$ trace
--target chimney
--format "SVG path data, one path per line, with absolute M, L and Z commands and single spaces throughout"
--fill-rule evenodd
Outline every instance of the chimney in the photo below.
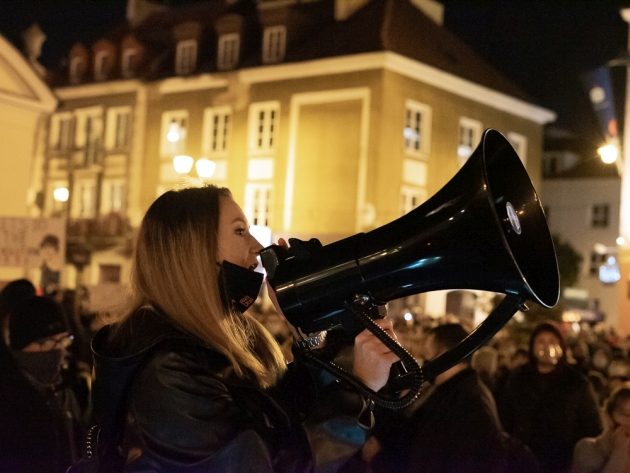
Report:
M 356 11 L 362 7 L 371 0 L 335 0 L 335 19 L 338 21 L 343 21 L 347 19 Z
M 133 27 L 137 26 L 154 13 L 166 10 L 169 8 L 163 5 L 159 5 L 146 0 L 127 0 L 126 17 L 129 24 Z
M 419 9 L 427 16 L 431 19 L 437 24 L 441 26 L 443 25 L 444 10 L 444 6 L 439 1 L 435 0 L 410 0 L 411 3 Z
M 31 66 L 40 77 L 45 77 L 46 73 L 46 69 L 38 60 L 41 54 L 41 50 L 43 45 L 46 40 L 46 34 L 41 29 L 37 23 L 33 23 L 30 27 L 22 32 L 23 48 L 27 60 Z

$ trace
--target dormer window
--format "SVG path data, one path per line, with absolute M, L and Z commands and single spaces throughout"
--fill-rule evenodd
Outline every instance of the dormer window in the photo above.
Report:
M 79 56 L 71 57 L 69 73 L 70 77 L 70 82 L 73 84 L 78 84 L 82 82 L 85 74 L 86 68 L 86 63 L 83 57 Z
M 189 40 L 184 40 L 177 43 L 175 72 L 179 75 L 186 75 L 195 71 L 197 62 L 197 51 L 198 45 L 196 40 L 193 39 Z
M 134 48 L 128 48 L 123 51 L 121 59 L 121 73 L 123 77 L 128 78 L 132 77 L 135 75 L 137 64 L 138 55 L 138 51 Z
M 111 69 L 112 57 L 108 51 L 99 51 L 96 55 L 94 61 L 94 78 L 97 80 L 106 80 L 108 77 Z
M 235 68 L 239 61 L 240 43 L 240 35 L 236 33 L 230 33 L 228 34 L 224 34 L 219 37 L 218 44 L 217 67 L 218 70 L 231 70 Z
M 278 26 L 268 27 L 264 29 L 263 41 L 262 60 L 264 64 L 273 63 L 281 62 L 284 58 L 286 49 L 286 26 Z

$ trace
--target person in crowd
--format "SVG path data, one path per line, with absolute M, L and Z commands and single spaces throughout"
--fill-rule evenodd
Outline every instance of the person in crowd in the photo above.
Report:
M 484 382 L 485 386 L 493 392 L 494 390 L 497 379 L 498 361 L 498 353 L 496 349 L 490 346 L 483 346 L 473 353 L 471 361 L 471 366 L 477 373 L 480 379 Z
M 35 296 L 36 292 L 35 286 L 27 279 L 22 278 L 11 281 L 4 286 L 0 292 L 0 318 L 2 330 L 0 349 L 3 349 L 2 345 L 7 344 L 9 340 L 9 316 L 16 306 L 24 300 Z
M 208 186 L 166 192 L 154 201 L 143 218 L 138 235 L 133 264 L 132 283 L 135 299 L 134 307 L 119 323 L 101 329 L 93 340 L 95 354 L 94 411 L 100 430 L 101 463 L 125 472 L 283 472 L 333 472 L 360 448 L 373 421 L 369 402 L 351 388 L 305 365 L 300 357 L 288 366 L 274 337 L 246 311 L 258 295 L 263 279 L 255 270 L 261 246 L 249 232 L 248 221 L 228 189 Z M 398 358 L 371 333 L 363 330 L 354 340 L 353 376 L 376 392 L 386 384 L 391 366 Z M 392 323 L 386 319 L 376 322 L 393 336 Z
M 504 433 L 498 417 L 496 406 L 491 393 L 466 359 L 435 377 L 433 389 L 428 396 L 421 398 L 421 406 L 413 406 L 411 415 L 390 423 L 391 428 L 377 438 L 380 447 L 375 455 L 374 440 L 368 444 L 372 451 L 371 469 L 376 473 L 445 473 L 464 472 L 468 473 L 537 472 L 536 461 L 524 446 Z M 436 326 L 428 331 L 424 346 L 424 359 L 430 360 L 455 346 L 469 334 L 460 324 L 451 323 Z
M 53 234 L 46 234 L 42 240 L 39 247 L 39 253 L 41 257 L 41 264 L 39 268 L 39 289 L 43 295 L 52 296 L 58 293 L 61 287 L 61 269 L 63 264 L 60 253 L 60 244 L 59 237 Z
M 630 471 L 630 383 L 626 382 L 612 393 L 605 403 L 605 410 L 606 424 L 604 432 L 599 437 L 589 437 L 579 440 L 574 449 L 572 473 L 621 473 Z
M 551 322 L 544 322 L 535 327 L 530 337 L 529 351 L 530 361 L 511 375 L 503 391 L 499 406 L 504 428 L 530 447 L 538 459 L 543 473 L 563 473 L 570 471 L 573 448 L 580 438 L 599 435 L 602 428 L 596 398 L 586 377 L 566 363 L 566 346 L 561 331 Z
M 0 370 L 0 471 L 15 473 L 63 473 L 70 463 L 78 458 L 80 441 L 84 433 L 81 412 L 72 391 L 65 382 L 62 371 L 66 350 L 72 339 L 66 327 L 60 306 L 49 298 L 41 296 L 35 296 L 16 305 L 10 314 L 9 331 L 9 345 L 10 355 Z
M 625 383 L 630 380 L 630 360 L 621 354 L 614 357 L 609 364 L 607 372 L 607 385 L 609 392 L 612 392 Z

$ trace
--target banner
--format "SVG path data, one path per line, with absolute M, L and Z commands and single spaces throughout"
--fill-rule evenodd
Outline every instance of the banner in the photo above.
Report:
M 40 218 L 0 217 L 0 267 L 18 267 L 23 269 L 24 276 L 32 281 L 41 293 L 48 294 L 53 293 L 61 287 L 62 271 L 65 259 L 66 236 L 65 231 L 65 220 L 61 218 Z
M 609 69 L 605 66 L 602 66 L 587 72 L 582 75 L 582 82 L 584 86 L 597 117 L 602 132 L 607 142 L 615 141 L 618 137 L 618 131 L 616 114 L 614 102 L 613 92 Z

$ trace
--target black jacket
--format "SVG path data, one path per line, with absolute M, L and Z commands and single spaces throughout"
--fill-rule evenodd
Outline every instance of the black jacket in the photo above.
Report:
M 488 389 L 482 384 L 474 370 L 467 368 L 435 388 L 423 404 L 409 417 L 404 417 L 390 431 L 388 435 L 381 435 L 382 451 L 374 460 L 373 468 L 375 472 L 384 473 L 494 473 L 500 471 L 519 471 L 515 468 L 505 469 L 506 455 L 505 441 L 492 396 Z
M 79 407 L 71 390 L 64 384 L 44 389 L 38 389 L 29 381 L 17 364 L 4 344 L 0 340 L 0 473 L 63 473 L 74 459 L 73 454 L 78 454 L 79 446 L 79 439 L 82 435 Z
M 93 342 L 95 361 L 94 408 L 97 421 L 103 424 L 105 435 L 117 442 L 115 419 L 124 420 L 122 447 L 127 460 L 124 472 L 281 472 L 334 471 L 363 444 L 371 422 L 371 414 L 362 422 L 366 404 L 358 394 L 345 390 L 336 381 L 324 386 L 316 373 L 294 364 L 275 389 L 264 391 L 252 382 L 235 376 L 228 360 L 192 336 L 179 331 L 164 317 L 152 310 L 142 309 L 113 334 L 108 328 L 97 334 Z
M 602 429 L 598 408 L 593 392 L 586 377 L 568 365 L 562 364 L 549 374 L 540 374 L 533 365 L 527 364 L 515 371 L 508 380 L 499 404 L 501 419 L 506 430 L 528 445 L 540 461 L 543 472 L 566 472 L 570 470 L 573 449 L 578 440 L 584 437 L 593 437 L 598 435 Z

